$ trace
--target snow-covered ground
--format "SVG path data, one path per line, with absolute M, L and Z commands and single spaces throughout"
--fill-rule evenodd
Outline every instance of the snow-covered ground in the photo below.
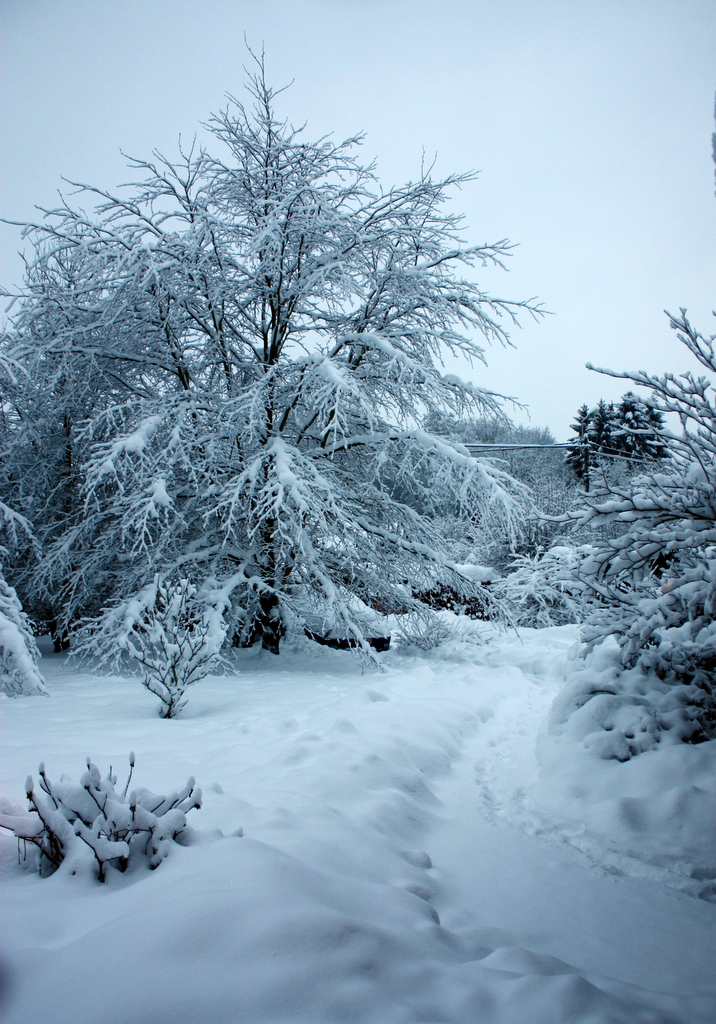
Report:
M 188 816 L 198 842 L 175 849 L 156 871 L 113 872 L 106 885 L 61 871 L 46 879 L 18 866 L 15 840 L 0 839 L 0 935 L 7 1024 L 228 1024 L 453 1022 L 457 1024 L 707 1024 L 716 1020 L 716 742 L 690 747 L 664 744 L 624 763 L 599 758 L 580 732 L 579 711 L 565 724 L 553 702 L 575 672 L 609 670 L 607 651 L 598 667 L 584 670 L 574 661 L 575 626 L 500 635 L 481 647 L 458 643 L 429 654 L 395 650 L 381 656 L 384 672 L 363 668 L 350 654 L 312 648 L 274 657 L 249 650 L 236 657 L 240 674 L 207 679 L 189 691 L 189 705 L 175 721 L 157 717 L 154 698 L 134 680 L 93 676 L 50 654 L 41 663 L 52 696 L 1 700 L 0 795 L 23 807 L 24 779 L 44 759 L 49 776 L 79 778 L 88 754 L 104 773 L 111 763 L 122 780 L 130 749 L 138 760 L 133 783 L 161 792 L 177 789 L 192 774 L 204 791 L 204 807 Z

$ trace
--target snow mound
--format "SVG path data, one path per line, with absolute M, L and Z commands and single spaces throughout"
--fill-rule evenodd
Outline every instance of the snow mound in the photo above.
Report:
M 716 740 L 687 745 L 681 740 L 690 709 L 682 704 L 684 687 L 675 688 L 638 669 L 621 669 L 617 644 L 610 640 L 591 654 L 585 663 L 573 657 L 565 687 L 555 699 L 539 745 L 543 773 L 538 789 L 539 798 L 555 818 L 569 819 L 580 828 L 584 847 L 594 849 L 595 836 L 613 852 L 664 870 L 676 888 L 708 900 L 716 900 Z M 612 863 L 620 870 L 636 870 L 618 859 Z

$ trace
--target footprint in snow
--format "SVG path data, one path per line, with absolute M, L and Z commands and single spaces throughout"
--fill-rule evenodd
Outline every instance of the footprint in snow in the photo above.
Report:
M 358 735 L 359 731 L 352 722 L 344 718 L 335 721 L 333 725 L 328 731 L 327 735 L 328 735 L 338 732 L 344 734 L 349 734 Z
M 427 852 L 420 850 L 404 850 L 399 853 L 405 861 L 416 867 L 427 869 L 432 868 L 432 860 Z
M 374 689 L 369 689 L 365 691 L 366 695 L 371 702 L 389 702 L 390 698 L 384 694 Z
M 288 733 L 298 729 L 299 725 L 295 718 L 289 717 L 283 719 L 276 724 L 279 731 Z

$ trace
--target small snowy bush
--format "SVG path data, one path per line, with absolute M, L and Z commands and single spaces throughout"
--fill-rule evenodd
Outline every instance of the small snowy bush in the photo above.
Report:
M 31 624 L 14 589 L 8 585 L 0 568 L 0 692 L 10 696 L 21 694 L 48 694 L 37 666 L 37 662 L 40 656 L 33 635 Z M 23 537 L 31 545 L 36 544 L 29 522 L 0 500 L 0 528 L 8 546 L 0 545 L 0 556 L 8 555 L 8 547 L 17 548 L 19 537 Z
M 13 588 L 8 585 L 0 572 L 0 692 L 13 696 L 20 694 L 47 694 L 43 679 L 37 667 L 39 653 L 32 632 L 30 623 Z
M 202 608 L 195 600 L 197 593 L 196 587 L 184 578 L 173 584 L 160 582 L 156 577 L 154 582 L 123 607 L 123 628 L 118 644 L 143 668 L 143 684 L 160 699 L 160 716 L 171 719 L 185 706 L 184 691 L 214 670 L 220 663 L 220 651 L 226 635 L 226 626 L 219 606 L 206 605 Z
M 439 647 L 455 638 L 456 631 L 453 625 L 434 615 L 427 616 L 414 613 L 402 617 L 401 625 L 395 631 L 394 635 L 400 647 L 412 647 L 422 651 L 429 651 Z
M 131 752 L 129 777 L 121 795 L 114 790 L 118 779 L 110 772 L 103 780 L 98 768 L 87 758 L 87 770 L 76 785 L 63 775 L 59 783 L 51 783 L 42 762 L 39 767 L 40 782 L 38 791 L 30 775 L 25 786 L 30 813 L 11 808 L 0 814 L 0 827 L 12 831 L 20 843 L 34 845 L 38 851 L 37 866 L 41 876 L 52 874 L 63 862 L 74 875 L 94 863 L 99 881 L 105 881 L 107 865 L 111 865 L 123 872 L 133 860 L 146 860 L 150 868 L 155 869 L 168 854 L 172 843 L 186 839 L 186 812 L 201 807 L 201 792 L 192 776 L 181 790 L 168 796 L 158 796 L 145 789 L 138 789 L 127 795 L 135 760 Z
M 533 556 L 519 555 L 513 560 L 506 576 L 494 584 L 495 596 L 503 601 L 509 616 L 515 625 L 540 628 L 578 622 L 584 617 L 586 585 L 579 579 L 580 550 L 565 546 L 558 546 Z

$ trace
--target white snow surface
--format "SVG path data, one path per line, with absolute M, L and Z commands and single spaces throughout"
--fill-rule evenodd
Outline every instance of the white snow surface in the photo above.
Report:
M 452 1022 L 456 1024 L 711 1024 L 716 1018 L 716 741 L 695 746 L 662 744 L 623 764 L 596 756 L 575 721 L 567 728 L 549 709 L 575 673 L 609 670 L 575 662 L 576 626 L 494 635 L 482 647 L 459 642 L 427 654 L 397 649 L 380 656 L 384 671 L 363 667 L 351 654 L 303 645 L 276 658 L 252 650 L 236 654 L 237 673 L 202 680 L 178 719 L 159 719 L 153 698 L 136 679 L 101 676 L 75 668 L 64 655 L 46 654 L 42 666 L 52 698 L 1 699 L 0 797 L 22 809 L 25 777 L 45 761 L 49 777 L 80 777 L 88 754 L 105 774 L 111 763 L 121 782 L 130 749 L 137 754 L 133 784 L 168 793 L 193 774 L 204 791 L 204 807 L 190 815 L 195 842 L 175 848 L 157 870 L 112 871 L 106 885 L 62 870 L 45 879 L 18 865 L 15 839 L 0 838 L 0 943 L 6 1024 L 228 1024 Z

